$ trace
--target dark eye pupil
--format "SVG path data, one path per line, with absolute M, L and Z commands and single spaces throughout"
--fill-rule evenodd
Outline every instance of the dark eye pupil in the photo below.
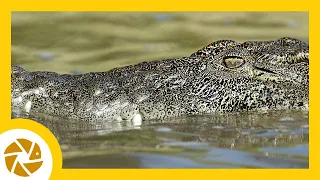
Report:
M 224 65 L 228 68 L 233 69 L 233 68 L 237 68 L 244 64 L 244 60 L 240 57 L 234 56 L 228 56 L 230 57 L 226 57 L 222 60 L 224 61 Z

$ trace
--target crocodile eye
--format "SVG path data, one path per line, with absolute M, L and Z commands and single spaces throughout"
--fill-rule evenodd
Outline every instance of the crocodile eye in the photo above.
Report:
M 226 56 L 228 57 L 224 57 L 223 60 L 224 65 L 228 68 L 232 69 L 237 68 L 243 65 L 244 64 L 244 60 L 240 57 L 236 56 Z

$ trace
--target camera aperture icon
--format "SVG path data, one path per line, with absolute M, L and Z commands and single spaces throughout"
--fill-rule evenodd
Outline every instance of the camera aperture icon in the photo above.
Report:
M 27 177 L 34 173 L 35 172 L 42 166 L 43 162 L 41 158 L 41 150 L 39 146 L 36 142 L 32 142 L 26 139 L 17 139 L 7 147 L 4 153 L 7 168 L 10 172 L 23 177 Z
M 30 179 L 37 180 L 48 180 L 51 175 L 53 166 L 52 161 L 52 155 L 49 147 L 45 141 L 37 134 L 29 130 L 23 129 L 13 129 L 0 134 L 0 179 L 21 180 L 26 180 Z

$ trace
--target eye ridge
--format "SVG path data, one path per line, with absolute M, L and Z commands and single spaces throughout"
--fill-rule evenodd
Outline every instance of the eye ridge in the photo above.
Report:
M 241 67 L 245 62 L 243 58 L 238 56 L 227 56 L 223 57 L 223 62 L 224 66 L 230 69 L 233 69 Z

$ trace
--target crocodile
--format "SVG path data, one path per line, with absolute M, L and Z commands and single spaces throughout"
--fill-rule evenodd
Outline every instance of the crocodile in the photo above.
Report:
M 189 56 L 178 58 L 142 62 L 138 64 L 115 68 L 105 72 L 93 72 L 77 75 L 38 71 L 30 72 L 21 67 L 15 65 L 11 65 L 11 110 L 29 113 L 41 113 L 65 118 L 82 119 L 89 122 L 93 122 L 99 119 L 113 121 L 158 119 L 205 114 L 246 111 L 263 111 L 273 109 L 296 109 L 309 111 L 309 45 L 303 41 L 290 37 L 284 37 L 276 40 L 262 41 L 249 41 L 241 43 L 231 40 L 222 40 L 216 41 L 198 50 Z

